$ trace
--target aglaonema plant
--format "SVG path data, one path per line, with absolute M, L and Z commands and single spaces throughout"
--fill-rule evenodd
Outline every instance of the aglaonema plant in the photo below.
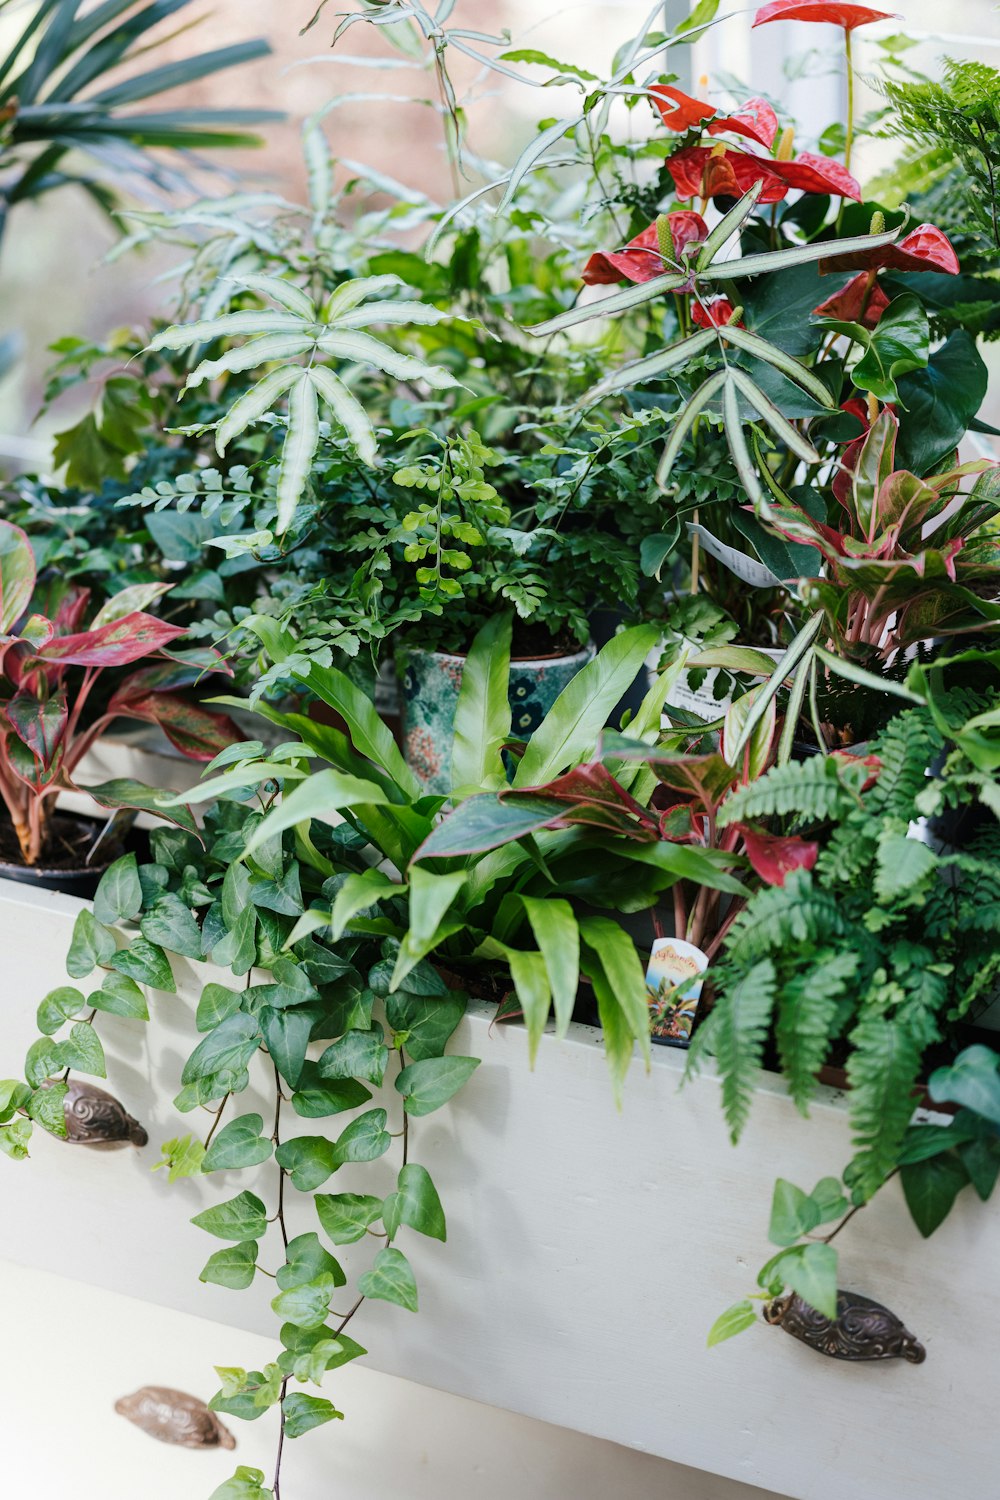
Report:
M 620 1089 L 635 1047 L 649 1058 L 649 1015 L 643 965 L 631 938 L 606 911 L 636 912 L 648 908 L 682 877 L 740 896 L 745 887 L 730 872 L 730 855 L 650 837 L 651 816 L 643 811 L 657 784 L 649 768 L 638 763 L 620 768 L 617 782 L 630 805 L 594 796 L 595 774 L 587 770 L 606 721 L 659 635 L 656 627 L 634 627 L 615 637 L 569 684 L 525 745 L 512 740 L 508 687 L 511 617 L 502 614 L 481 628 L 464 666 L 457 710 L 451 798 L 423 795 L 389 731 L 363 693 L 342 673 L 295 654 L 294 644 L 274 622 L 256 621 L 269 653 L 343 718 L 348 733 L 262 705 L 264 715 L 302 738 L 268 757 L 256 745 L 187 798 L 227 795 L 274 777 L 285 793 L 249 846 L 317 817 L 342 817 L 370 851 L 370 868 L 346 881 L 329 906 L 309 911 L 305 920 L 314 930 L 383 932 L 399 942 L 389 992 L 403 986 L 415 965 L 430 957 L 468 983 L 514 989 L 526 1020 L 533 1055 L 552 1009 L 560 1035 L 569 1026 L 581 978 L 593 988 L 605 1033 L 605 1049 L 616 1092 Z M 673 677 L 664 672 L 650 690 L 628 729 L 635 741 L 652 745 L 659 734 L 662 706 Z M 459 848 L 448 849 L 437 815 L 450 800 L 462 831 Z M 518 824 L 503 846 L 495 847 L 497 792 L 510 785 L 502 815 Z M 534 790 L 562 775 L 565 795 L 540 808 Z M 382 909 L 406 896 L 405 919 Z M 325 759 L 328 769 L 310 772 L 305 756 Z
M 146 607 L 169 589 L 163 584 L 136 584 L 109 598 L 85 625 L 91 591 L 73 586 L 37 584 L 34 556 L 25 532 L 8 522 L 0 521 L 0 790 L 25 864 L 35 866 L 50 854 L 51 815 L 59 792 L 74 787 L 74 775 L 84 756 L 115 718 L 133 718 L 159 725 L 180 751 L 205 762 L 239 736 L 228 718 L 191 700 L 182 690 L 221 663 L 214 653 L 169 652 L 186 632 L 146 612 Z M 158 807 L 162 795 L 132 780 L 82 787 L 106 807 Z

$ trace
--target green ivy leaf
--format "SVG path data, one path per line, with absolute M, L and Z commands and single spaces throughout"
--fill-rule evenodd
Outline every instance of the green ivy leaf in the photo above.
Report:
M 328 1047 L 318 1060 L 317 1071 L 321 1079 L 334 1079 L 362 1078 L 381 1086 L 389 1056 L 389 1050 L 384 1044 L 382 1027 L 377 1024 L 366 1030 L 351 1030 Z
M 149 942 L 146 938 L 140 936 L 133 939 L 126 948 L 117 951 L 109 961 L 110 967 L 139 983 L 167 993 L 176 993 L 176 985 L 168 959 L 161 948 Z
M 25 1107 L 32 1095 L 32 1091 L 29 1086 L 19 1079 L 0 1080 L 0 1123 L 5 1123 L 18 1111 Z
M 778 1179 L 775 1183 L 768 1236 L 772 1243 L 781 1246 L 788 1246 L 817 1227 L 820 1221 L 818 1207 L 804 1191 L 784 1179 Z
M 731 1306 L 716 1319 L 709 1332 L 707 1340 L 707 1347 L 711 1348 L 722 1342 L 747 1330 L 757 1322 L 757 1316 L 753 1304 L 746 1298 Z
M 111 931 L 96 920 L 92 911 L 84 907 L 77 916 L 66 961 L 67 971 L 72 978 L 86 978 L 98 967 L 111 964 L 116 952 L 115 940 Z
M 296 1113 L 305 1118 L 321 1118 L 357 1108 L 372 1097 L 371 1092 L 362 1084 L 353 1079 L 325 1081 L 319 1079 L 316 1063 L 306 1060 L 300 1075 L 297 1088 L 292 1097 L 292 1105 Z
M 302 1192 L 311 1192 L 327 1180 L 340 1164 L 333 1143 L 320 1136 L 302 1136 L 283 1142 L 276 1151 L 276 1161 L 288 1174 L 293 1187 Z
M 241 1009 L 243 993 L 214 982 L 204 985 L 196 1013 L 196 1029 L 202 1033 L 212 1030 L 222 1022 Z
M 758 1284 L 769 1289 L 779 1282 L 790 1287 L 812 1307 L 830 1319 L 836 1318 L 838 1257 L 835 1247 L 824 1243 L 814 1242 L 783 1250 L 763 1267 L 758 1278 Z
M 222 1170 L 241 1169 L 260 1164 L 270 1159 L 273 1149 L 272 1141 L 262 1136 L 263 1120 L 260 1114 L 248 1114 L 234 1119 L 219 1132 L 206 1153 L 202 1165 L 202 1171 L 206 1173 Z
M 969 1184 L 969 1176 L 962 1162 L 956 1154 L 943 1154 L 901 1166 L 900 1175 L 904 1196 L 912 1218 L 922 1236 L 929 1237 L 940 1225 L 949 1213 L 959 1192 Z
M 128 853 L 112 863 L 101 878 L 94 897 L 93 912 L 98 922 L 111 926 L 120 921 L 133 921 L 142 910 L 143 898 L 136 858 L 133 853 Z
M 277 1285 L 283 1291 L 312 1282 L 324 1275 L 332 1275 L 335 1287 L 346 1285 L 346 1276 L 340 1264 L 322 1246 L 316 1232 L 307 1232 L 291 1240 L 286 1247 L 286 1261 L 276 1274 Z
M 353 1243 L 363 1238 L 368 1227 L 382 1217 L 383 1201 L 375 1196 L 345 1193 L 336 1195 L 318 1195 L 314 1200 L 321 1225 L 328 1238 L 336 1245 Z
M 169 951 L 197 961 L 202 958 L 202 939 L 200 927 L 189 909 L 175 892 L 168 891 L 142 917 L 139 924 L 141 933 L 149 942 L 160 946 Z
M 831 1176 L 821 1180 L 809 1195 L 818 1215 L 817 1224 L 832 1222 L 842 1217 L 848 1210 L 850 1206 L 839 1180 Z
M 404 1107 L 407 1113 L 416 1116 L 423 1116 L 439 1108 L 459 1091 L 479 1065 L 479 1059 L 449 1055 L 411 1063 L 401 1071 L 395 1082 L 395 1088 L 404 1098 Z
M 61 1071 L 65 1067 L 61 1046 L 48 1036 L 42 1036 L 29 1047 L 25 1059 L 25 1076 L 28 1083 L 33 1089 L 39 1088 L 46 1079 Z
M 306 1053 L 313 1025 L 319 1013 L 315 1010 L 302 1008 L 280 1009 L 265 1005 L 260 1011 L 259 1020 L 267 1048 L 281 1076 L 293 1089 L 298 1085 L 306 1058 Z
M 285 1420 L 285 1433 L 290 1438 L 297 1438 L 313 1428 L 324 1424 L 334 1419 L 343 1419 L 343 1413 L 336 1409 L 329 1400 L 298 1392 L 293 1392 L 285 1396 L 282 1404 Z
M 334 1147 L 336 1163 L 372 1161 L 383 1155 L 391 1146 L 391 1138 L 385 1129 L 388 1113 L 383 1109 L 372 1109 L 361 1115 L 348 1126 L 338 1139 Z
M 366 1349 L 345 1333 L 335 1334 L 328 1325 L 310 1329 L 304 1329 L 287 1322 L 281 1328 L 280 1335 L 284 1350 L 277 1361 L 286 1374 L 298 1373 L 297 1368 L 300 1362 L 304 1366 L 312 1363 L 311 1356 L 322 1347 L 325 1354 L 325 1371 L 337 1368 L 367 1353 Z
M 39 1005 L 37 1016 L 38 1030 L 47 1035 L 52 1035 L 59 1030 L 66 1020 L 79 1013 L 86 1006 L 82 992 L 72 987 L 62 986 L 48 993 Z
M 226 1481 L 213 1492 L 208 1500 L 273 1500 L 273 1491 L 264 1488 L 264 1474 L 258 1469 L 240 1466 L 233 1477 Z
M 256 1241 L 248 1240 L 225 1248 L 212 1254 L 198 1278 L 203 1282 L 216 1284 L 235 1290 L 241 1290 L 250 1286 L 255 1278 L 258 1249 Z
M 116 971 L 105 973 L 100 990 L 91 993 L 87 1002 L 92 1009 L 130 1019 L 148 1021 L 149 1013 L 145 996 L 134 980 Z
M 271 1307 L 280 1317 L 305 1329 L 317 1328 L 324 1323 L 328 1314 L 331 1297 L 338 1284 L 333 1274 L 323 1273 L 312 1281 L 284 1290 L 272 1300 Z
M 102 1078 L 106 1077 L 106 1065 L 103 1047 L 92 1025 L 87 1022 L 78 1022 L 72 1026 L 69 1035 L 59 1046 L 63 1065 L 77 1071 Z
M 379 1252 L 371 1269 L 359 1277 L 358 1290 L 365 1296 L 394 1303 L 414 1312 L 418 1309 L 417 1287 L 411 1266 L 405 1256 L 392 1246 Z
M 182 1083 L 189 1084 L 200 1078 L 217 1074 L 224 1070 L 230 1071 L 244 1069 L 259 1048 L 262 1040 L 258 1023 L 253 1017 L 238 1012 L 221 1023 L 200 1042 L 185 1064 L 182 1074 Z
M 165 1142 L 161 1148 L 162 1158 L 150 1170 L 155 1171 L 166 1169 L 168 1173 L 168 1182 L 172 1184 L 182 1178 L 200 1175 L 205 1154 L 205 1148 L 197 1137 L 190 1134 L 184 1136 L 173 1138 Z
M 237 977 L 248 973 L 257 961 L 256 933 L 258 920 L 256 910 L 248 905 L 240 914 L 235 923 L 222 939 L 216 943 L 211 952 L 212 961 L 220 967 L 230 969 Z
M 419 1232 L 442 1241 L 446 1241 L 446 1220 L 438 1193 L 427 1170 L 421 1165 L 410 1163 L 400 1169 L 396 1192 L 386 1198 L 383 1211 L 385 1227 L 390 1238 L 394 1238 L 401 1224 L 405 1224 Z
M 68 1133 L 64 1110 L 64 1102 L 68 1093 L 68 1085 L 61 1082 L 37 1089 L 31 1094 L 25 1105 L 28 1115 L 50 1133 L 65 1139 Z
M 996 1125 L 1000 1125 L 1000 1073 L 998 1067 L 1000 1056 L 990 1048 L 977 1044 L 963 1050 L 950 1066 L 938 1068 L 930 1076 L 928 1088 L 931 1099 L 937 1102 L 953 1102 L 961 1105 Z
M 33 1129 L 32 1122 L 28 1119 L 21 1117 L 15 1119 L 8 1124 L 0 1127 L 0 1152 L 14 1160 L 23 1160 L 29 1156 L 28 1145 Z
M 264 1203 L 252 1193 L 244 1191 L 232 1199 L 203 1211 L 191 1219 L 192 1224 L 219 1238 L 231 1241 L 259 1240 L 266 1232 L 268 1219 Z

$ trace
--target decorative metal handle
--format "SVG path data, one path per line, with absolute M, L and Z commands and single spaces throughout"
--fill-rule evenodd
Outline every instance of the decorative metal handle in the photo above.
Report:
M 884 1306 L 860 1294 L 838 1290 L 836 1319 L 827 1318 L 794 1293 L 768 1303 L 764 1310 L 765 1321 L 780 1327 L 815 1351 L 828 1357 L 855 1362 L 866 1362 L 896 1358 L 919 1364 L 926 1359 L 926 1349 L 906 1328 L 897 1316 Z

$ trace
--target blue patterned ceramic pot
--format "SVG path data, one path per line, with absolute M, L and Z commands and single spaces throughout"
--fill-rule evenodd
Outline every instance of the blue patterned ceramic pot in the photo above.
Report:
M 429 795 L 447 793 L 452 788 L 450 775 L 455 715 L 466 657 L 411 648 L 397 658 L 402 697 L 402 718 L 405 759 Z M 573 654 L 511 661 L 509 683 L 509 697 L 512 713 L 512 737 L 528 739 L 567 684 L 594 656 L 594 647 L 590 645 Z

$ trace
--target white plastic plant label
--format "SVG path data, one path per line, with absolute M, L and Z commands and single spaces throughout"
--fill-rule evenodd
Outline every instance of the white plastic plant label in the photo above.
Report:
M 647 996 L 651 1015 L 651 1035 L 654 1042 L 681 1047 L 688 1047 L 703 988 L 703 977 L 709 962 L 705 953 L 695 945 L 679 938 L 662 938 L 654 940 L 646 973 Z

